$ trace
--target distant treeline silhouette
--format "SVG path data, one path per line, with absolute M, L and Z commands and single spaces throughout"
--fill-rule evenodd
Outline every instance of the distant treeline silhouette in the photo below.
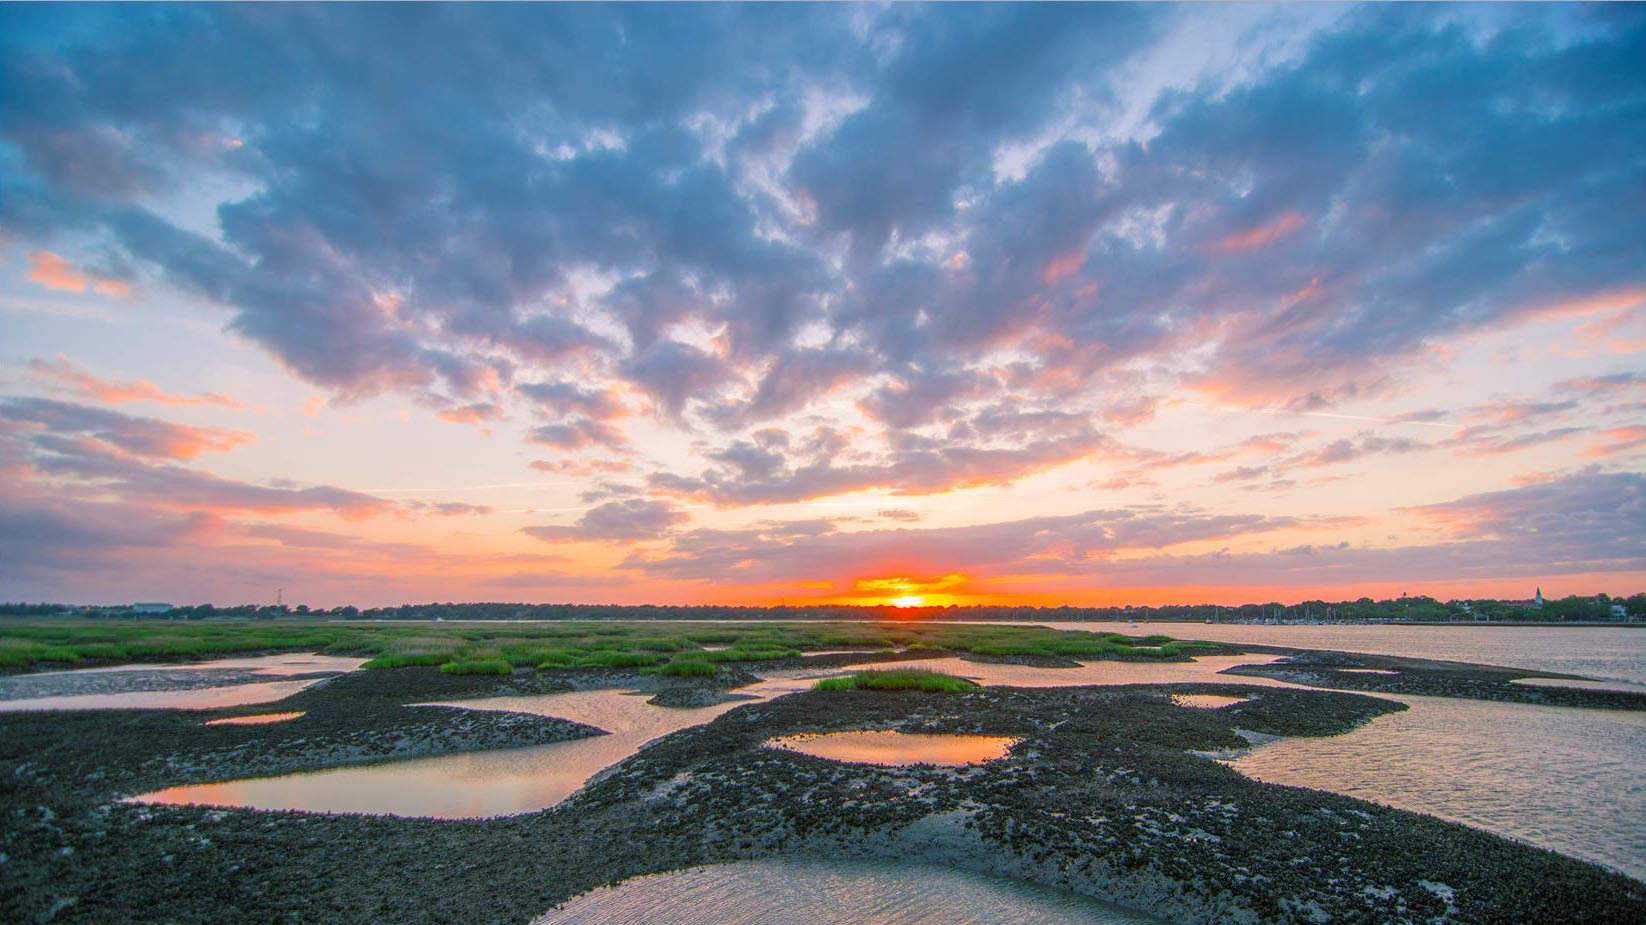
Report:
M 415 604 L 364 609 L 352 606 L 310 608 L 305 605 L 176 606 L 169 611 L 145 612 L 142 616 L 169 619 L 242 618 L 261 619 L 293 618 L 391 620 L 827 620 L 902 619 L 977 621 L 1162 621 L 1194 622 L 1315 621 L 1344 622 L 1436 622 L 1466 620 L 1601 621 L 1618 619 L 1612 605 L 1621 605 L 1628 620 L 1646 620 L 1646 592 L 1627 596 L 1568 597 L 1534 606 L 1533 602 L 1487 599 L 1442 601 L 1425 596 L 1329 602 L 1319 599 L 1288 605 L 1276 602 L 1229 605 L 1208 604 L 1107 607 L 1043 607 L 986 605 L 913 607 L 832 605 L 776 606 L 550 604 L 492 602 Z M 132 617 L 129 605 L 87 607 L 45 603 L 0 603 L 0 616 Z

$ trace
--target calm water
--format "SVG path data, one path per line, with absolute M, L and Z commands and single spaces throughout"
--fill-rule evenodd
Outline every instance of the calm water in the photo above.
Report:
M 1646 684 L 1646 626 L 1600 626 L 1596 627 L 1456 625 L 1438 626 L 1352 625 L 1305 626 L 1172 623 L 1151 624 L 1050 622 L 1041 624 L 1058 628 L 1141 635 L 1159 633 L 1181 638 L 1346 651 L 1498 665 Z
M 606 729 L 610 734 L 533 747 L 398 761 L 372 765 L 171 788 L 135 797 L 134 801 L 323 812 L 350 812 L 438 818 L 476 818 L 540 811 L 563 801 L 599 772 L 636 753 L 645 743 L 678 730 L 704 723 L 750 700 L 688 709 L 649 705 L 644 697 L 610 689 L 533 696 L 479 699 L 441 705 L 455 708 L 501 710 L 558 717 Z M 740 691 L 762 699 L 809 688 L 814 682 L 797 674 L 771 678 Z
M 305 715 L 306 711 L 291 711 L 293 712 L 272 713 L 249 715 L 209 720 L 204 724 L 208 726 L 229 725 L 265 725 L 289 721 Z
M 829 861 L 769 860 L 717 865 L 637 878 L 579 896 L 534 921 L 532 925 L 766 925 L 770 923 L 804 923 L 946 925 L 1141 925 L 1159 920 L 1109 904 L 1011 880 L 981 876 L 938 867 Z
M 319 679 L 261 682 L 187 690 L 137 691 L 112 694 L 92 694 L 33 698 L 0 701 L 0 712 L 16 711 L 112 709 L 162 709 L 207 710 L 235 706 L 268 703 L 284 699 L 316 683 Z
M 1262 781 L 1327 790 L 1468 824 L 1618 869 L 1640 880 L 1646 875 L 1646 712 L 1590 710 L 1440 698 L 1399 696 L 1409 710 L 1380 717 L 1361 729 L 1341 736 L 1287 739 L 1252 750 L 1230 764 L 1241 772 Z
M 13 711 L 104 709 L 177 709 L 200 710 L 273 702 L 290 696 L 322 679 L 278 680 L 292 676 L 325 672 L 341 673 L 357 669 L 366 659 L 312 654 L 286 654 L 255 657 L 226 658 L 194 663 L 116 666 L 0 677 L 0 712 Z
M 806 734 L 780 737 L 767 741 L 765 746 L 837 761 L 888 766 L 926 764 L 961 766 L 997 760 L 1006 756 L 1019 739 L 1007 737 L 910 733 L 888 730 L 872 730 Z

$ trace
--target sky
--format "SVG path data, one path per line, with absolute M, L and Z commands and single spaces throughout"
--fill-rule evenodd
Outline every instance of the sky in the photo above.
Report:
M 0 599 L 388 605 L 424 601 L 1115 605 L 1399 596 L 1520 597 L 1646 591 L 1646 14 L 1636 5 L 1463 5 L 91 5 L 5 4 L 0 69 Z

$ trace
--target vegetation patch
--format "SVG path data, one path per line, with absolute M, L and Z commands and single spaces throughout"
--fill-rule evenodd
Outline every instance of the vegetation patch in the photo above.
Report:
M 977 689 L 978 685 L 969 680 L 955 676 L 923 669 L 865 670 L 846 677 L 823 679 L 814 688 L 824 691 L 916 691 L 950 693 L 958 693 Z
M 442 664 L 439 669 L 444 673 L 459 675 L 507 675 L 512 673 L 513 667 L 508 661 L 500 658 L 488 658 L 486 659 L 458 660 Z
M 676 677 L 713 677 L 720 671 L 714 663 L 698 658 L 687 658 L 685 659 L 674 659 L 658 668 L 658 673 L 665 676 Z
M 883 651 L 902 650 L 912 655 L 967 654 L 989 657 L 1180 659 L 1202 651 L 1233 651 L 1222 644 L 1178 641 L 1165 636 L 1134 637 L 1024 625 L 979 625 L 930 622 L 859 624 L 753 622 L 720 624 L 614 621 L 569 621 L 476 623 L 330 622 L 212 618 L 199 620 L 34 618 L 23 620 L 0 619 L 0 671 L 23 671 L 147 661 L 177 661 L 284 651 L 311 651 L 368 658 L 366 668 L 385 669 L 490 660 L 539 669 L 656 669 L 680 661 L 714 664 L 773 661 L 847 648 Z M 673 671 L 704 672 L 700 666 Z

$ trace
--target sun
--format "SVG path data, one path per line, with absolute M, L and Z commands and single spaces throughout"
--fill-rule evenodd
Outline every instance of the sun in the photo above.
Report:
M 905 595 L 890 599 L 889 603 L 893 606 L 901 608 L 919 607 L 925 605 L 925 597 L 920 595 Z

